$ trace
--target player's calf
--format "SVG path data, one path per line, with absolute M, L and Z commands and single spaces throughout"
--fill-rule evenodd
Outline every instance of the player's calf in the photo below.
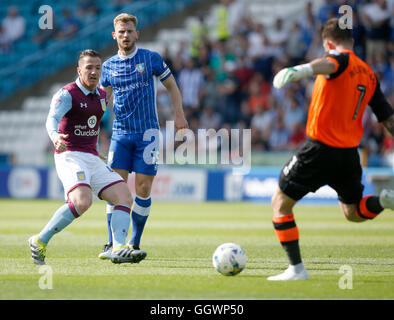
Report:
M 342 210 L 345 216 L 349 221 L 354 222 L 362 222 L 376 218 L 385 208 L 394 209 L 394 191 L 383 189 L 379 196 L 372 195 L 368 195 L 364 197 L 356 204 L 345 204 L 340 202 Z

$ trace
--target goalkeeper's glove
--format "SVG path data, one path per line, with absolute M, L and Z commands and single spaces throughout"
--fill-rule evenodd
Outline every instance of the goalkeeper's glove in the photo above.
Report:
M 273 82 L 274 87 L 279 89 L 280 88 L 281 88 L 287 83 L 291 81 L 296 81 L 302 78 L 313 75 L 313 69 L 311 65 L 309 64 L 301 64 L 303 65 L 298 65 L 293 67 L 285 68 L 278 72 L 275 76 Z

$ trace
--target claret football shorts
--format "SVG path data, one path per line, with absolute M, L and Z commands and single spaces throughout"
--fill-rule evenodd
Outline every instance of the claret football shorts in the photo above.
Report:
M 66 151 L 59 154 L 55 154 L 55 163 L 58 176 L 62 183 L 64 188 L 65 199 L 68 200 L 68 194 L 77 187 L 83 185 L 90 187 L 93 193 L 100 198 L 101 192 L 107 188 L 117 183 L 123 182 L 123 180 L 119 174 L 114 171 L 97 156 L 90 153 L 75 151 Z
M 361 182 L 362 176 L 362 171 L 359 154 L 357 148 L 336 148 L 328 146 L 318 141 L 308 138 L 307 140 L 296 153 L 285 165 L 282 169 L 279 181 L 279 186 L 282 191 L 291 198 L 298 201 L 310 192 L 314 192 L 321 187 L 325 185 L 329 185 L 337 192 L 339 200 L 346 204 L 357 204 L 362 197 L 364 187 Z

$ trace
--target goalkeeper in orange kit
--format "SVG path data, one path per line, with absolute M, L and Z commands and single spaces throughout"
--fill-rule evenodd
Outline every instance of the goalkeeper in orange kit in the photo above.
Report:
M 367 105 L 371 107 L 379 122 L 394 136 L 394 112 L 382 93 L 378 80 L 369 65 L 357 57 L 352 49 L 354 43 L 351 29 L 341 29 L 338 19 L 334 18 L 326 22 L 322 30 L 323 45 L 327 56 L 308 63 L 284 69 L 277 73 L 273 81 L 274 87 L 281 88 L 290 81 L 296 81 L 305 77 L 317 75 L 315 82 L 309 109 L 306 129 L 307 139 L 304 144 L 282 169 L 279 181 L 279 187 L 273 196 L 272 203 L 274 214 L 273 223 L 276 234 L 289 259 L 289 267 L 281 274 L 269 277 L 268 280 L 307 280 L 309 276 L 302 262 L 298 240 L 299 235 L 293 214 L 293 206 L 309 192 L 314 192 L 323 185 L 329 185 L 337 192 L 340 206 L 346 218 L 354 223 L 373 219 L 381 213 L 385 208 L 394 209 L 394 190 L 382 190 L 379 196 L 371 195 L 363 196 L 362 171 L 358 149 L 363 133 L 362 118 Z

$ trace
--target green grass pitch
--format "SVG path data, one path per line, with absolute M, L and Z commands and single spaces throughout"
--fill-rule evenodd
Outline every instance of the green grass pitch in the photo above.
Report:
M 107 239 L 105 207 L 104 202 L 95 201 L 92 207 L 80 218 L 54 237 L 48 246 L 46 263 L 52 268 L 52 289 L 41 289 L 40 282 L 46 274 L 40 272 L 40 267 L 32 263 L 27 242 L 29 236 L 39 232 L 62 202 L 42 200 L 0 200 L 0 299 L 80 299 L 207 300 L 292 299 L 394 299 L 394 213 L 387 211 L 373 221 L 357 224 L 346 221 L 338 206 L 297 206 L 294 211 L 299 230 L 302 255 L 310 276 L 310 281 L 272 282 L 265 280 L 268 276 L 279 273 L 287 267 L 287 259 L 274 233 L 271 221 L 272 211 L 269 205 L 249 203 L 153 203 L 151 213 L 142 240 L 142 248 L 148 252 L 147 258 L 139 264 L 113 264 L 109 261 L 101 261 L 97 257 Z M 216 247 L 225 242 L 237 242 L 244 248 L 248 256 L 247 266 L 241 274 L 233 277 L 221 276 L 212 266 L 211 258 Z M 339 273 L 344 264 L 350 268 L 351 273 Z M 344 289 L 341 282 L 349 286 Z

